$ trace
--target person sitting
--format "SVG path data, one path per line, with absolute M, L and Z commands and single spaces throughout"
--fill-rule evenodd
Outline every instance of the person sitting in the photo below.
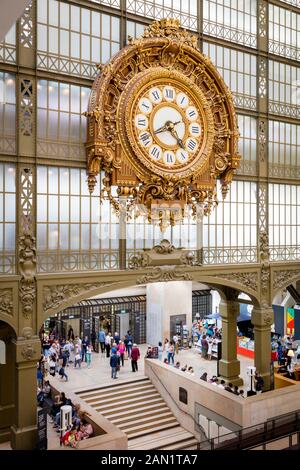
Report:
M 166 357 L 163 362 L 164 364 L 169 365 L 168 359 Z
M 189 369 L 186 371 L 192 375 L 195 375 L 194 372 L 193 366 L 192 368 L 191 366 L 187 368 Z
M 237 387 L 236 384 L 233 388 L 233 392 L 235 395 L 239 395 L 238 385 Z
M 239 396 L 243 398 L 245 398 L 244 394 L 244 390 L 240 390 L 239 392 Z
M 200 379 L 206 381 L 207 383 L 207 372 L 205 372 L 201 375 Z
M 214 375 L 208 380 L 208 383 L 214 383 L 217 377 Z
M 225 387 L 225 381 L 223 380 L 222 379 L 219 385 L 218 383 L 218 387 L 223 389 L 224 391 Z
M 182 367 L 181 370 L 181 371 L 185 372 L 187 369 L 187 365 L 186 365 Z
M 151 346 L 148 346 L 146 353 L 146 358 L 152 358 L 152 350 Z
M 178 369 L 180 369 L 180 362 L 177 361 L 174 367 Z
M 83 417 L 78 434 L 79 438 L 83 440 L 90 438 L 93 435 L 94 431 L 92 425 L 84 418 Z
M 72 426 L 71 430 L 67 431 L 62 438 L 62 442 L 65 446 L 69 446 L 75 448 L 77 448 L 79 443 L 80 438 L 78 434 L 77 428 L 74 424 L 73 427 Z
M 229 385 L 225 385 L 224 390 L 229 391 L 227 392 L 233 393 L 233 384 L 231 383 L 227 384 Z

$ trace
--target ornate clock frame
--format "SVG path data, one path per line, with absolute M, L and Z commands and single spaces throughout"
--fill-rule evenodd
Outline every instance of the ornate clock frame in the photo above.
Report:
M 220 178 L 223 198 L 225 198 L 235 170 L 239 167 L 238 140 L 239 135 L 232 95 L 221 76 L 208 57 L 202 54 L 197 47 L 197 37 L 180 28 L 178 20 L 172 19 L 156 21 L 147 28 L 141 38 L 134 40 L 129 37 L 129 44 L 122 49 L 104 66 L 99 66 L 100 72 L 95 80 L 91 91 L 88 110 L 85 114 L 88 119 L 86 148 L 88 183 L 90 194 L 95 189 L 97 175 L 103 170 L 104 174 L 101 196 L 109 199 L 116 211 L 120 212 L 120 198 L 126 199 L 126 210 L 135 203 L 147 207 L 148 220 L 152 222 L 151 208 L 155 205 L 176 203 L 182 206 L 188 204 L 192 207 L 194 216 L 197 211 L 197 204 L 201 203 L 205 214 L 209 214 L 213 206 L 217 204 L 216 179 Z M 179 80 L 192 91 L 203 111 L 205 142 L 197 163 L 186 170 L 173 172 L 154 171 L 153 165 L 135 153 L 139 151 L 129 131 L 136 86 L 161 77 Z M 112 196 L 112 186 L 117 186 L 117 197 Z

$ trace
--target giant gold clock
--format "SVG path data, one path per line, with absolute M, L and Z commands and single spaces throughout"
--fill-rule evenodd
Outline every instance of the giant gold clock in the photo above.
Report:
M 87 114 L 88 120 L 86 148 L 89 191 L 93 193 L 98 174 L 103 173 L 101 197 L 109 199 L 116 211 L 120 211 L 121 198 L 128 211 L 134 205 L 144 206 L 147 210 L 148 220 L 152 221 L 153 207 L 165 204 L 170 212 L 173 204 L 179 206 L 183 213 L 183 207 L 188 203 L 196 215 L 199 202 L 207 215 L 217 202 L 216 181 L 220 177 L 223 198 L 225 197 L 234 173 L 239 165 L 237 122 L 231 93 L 224 81 L 208 57 L 204 56 L 198 48 L 197 37 L 180 28 L 179 21 L 175 19 L 165 19 L 153 22 L 139 39 L 129 38 L 128 45 L 119 51 L 107 64 L 99 67 L 100 71 L 93 84 Z
M 124 91 L 118 110 L 118 127 L 120 141 L 125 154 L 135 168 L 141 178 L 144 169 L 161 176 L 172 175 L 182 179 L 191 174 L 195 174 L 209 165 L 209 154 L 214 138 L 213 118 L 206 100 L 202 92 L 184 75 L 176 71 L 170 71 L 157 67 L 143 73 L 130 83 Z

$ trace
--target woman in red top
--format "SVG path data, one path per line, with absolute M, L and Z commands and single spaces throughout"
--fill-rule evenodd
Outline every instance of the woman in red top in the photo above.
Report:
M 118 345 L 117 346 L 118 353 L 120 357 L 120 362 L 123 367 L 124 365 L 124 359 L 125 349 L 126 351 L 125 345 L 123 341 L 120 341 Z
M 132 372 L 138 371 L 138 364 L 137 362 L 140 357 L 140 353 L 139 349 L 136 344 L 133 344 L 133 347 L 131 353 L 131 358 Z

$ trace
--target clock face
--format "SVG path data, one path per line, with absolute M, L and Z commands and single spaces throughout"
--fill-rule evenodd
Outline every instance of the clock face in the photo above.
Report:
M 135 104 L 133 118 L 133 132 L 137 143 L 140 150 L 149 161 L 163 169 L 176 171 L 192 163 L 195 159 L 201 148 L 203 140 L 203 119 L 201 111 L 191 92 L 181 86 L 180 83 L 170 83 L 164 81 L 159 83 L 148 85 L 138 94 Z

